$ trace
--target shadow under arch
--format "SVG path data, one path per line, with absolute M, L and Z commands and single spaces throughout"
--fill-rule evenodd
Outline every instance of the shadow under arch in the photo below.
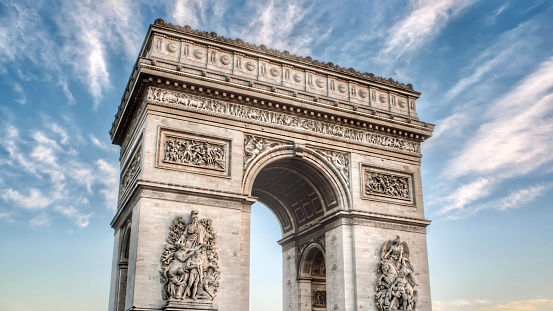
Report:
M 242 187 L 244 193 L 256 197 L 274 213 L 280 224 L 283 237 L 299 233 L 325 216 L 337 211 L 351 209 L 351 197 L 348 185 L 349 181 L 345 179 L 332 164 L 332 163 L 317 151 L 301 145 L 281 145 L 262 152 L 251 161 L 245 171 Z

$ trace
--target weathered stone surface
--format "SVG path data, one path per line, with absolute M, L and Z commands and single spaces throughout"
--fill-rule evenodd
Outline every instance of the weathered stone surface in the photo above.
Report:
M 431 310 L 425 227 L 430 223 L 424 216 L 420 170 L 420 144 L 432 134 L 433 125 L 418 120 L 415 103 L 420 94 L 407 85 L 312 60 L 191 29 L 156 21 L 149 31 L 110 132 L 114 143 L 121 146 L 121 184 L 117 213 L 112 223 L 115 234 L 110 310 L 249 310 L 250 205 L 258 199 L 273 211 L 282 228 L 283 288 L 283 307 L 285 311 L 330 310 Z

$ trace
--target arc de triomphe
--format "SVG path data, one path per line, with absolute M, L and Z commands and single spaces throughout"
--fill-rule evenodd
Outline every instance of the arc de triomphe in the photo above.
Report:
M 420 144 L 432 134 L 433 125 L 418 120 L 416 102 L 420 94 L 410 85 L 322 62 L 220 36 L 166 23 L 160 18 L 150 27 L 127 86 L 110 133 L 113 143 L 119 145 L 121 169 L 118 210 L 111 224 L 115 231 L 115 240 L 109 310 L 200 310 L 245 311 L 249 308 L 250 213 L 252 204 L 259 200 L 274 213 L 282 229 L 283 305 L 284 311 L 331 310 L 431 310 L 426 238 L 426 228 L 430 223 L 424 216 L 420 167 L 421 161 Z

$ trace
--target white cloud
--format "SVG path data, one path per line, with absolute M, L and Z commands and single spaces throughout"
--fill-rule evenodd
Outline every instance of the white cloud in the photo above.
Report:
M 9 222 L 13 222 L 13 220 L 10 214 L 9 213 L 1 212 L 0 213 L 0 220 L 5 220 Z
M 528 40 L 522 40 L 525 38 L 531 37 L 536 30 L 536 22 L 530 21 L 521 24 L 514 28 L 502 34 L 496 39 L 481 53 L 471 61 L 469 66 L 463 68 L 463 72 L 469 73 L 464 76 L 450 89 L 446 93 L 445 99 L 449 100 L 461 94 L 471 87 L 479 84 L 499 72 L 501 73 L 501 77 L 505 77 L 521 69 L 525 70 L 527 65 L 525 59 L 528 50 L 534 48 L 528 44 Z M 517 59 L 517 62 L 513 62 L 512 59 Z
M 38 215 L 30 219 L 29 223 L 32 228 L 34 229 L 38 229 L 42 227 L 45 227 L 50 225 L 52 221 L 52 218 L 45 212 L 43 212 Z
M 19 96 L 20 97 L 16 99 L 16 103 L 17 102 L 22 105 L 26 104 L 27 101 L 25 92 L 21 84 L 17 82 L 14 82 L 14 90 Z
M 456 190 L 449 195 L 439 201 L 445 202 L 446 206 L 442 208 L 439 212 L 442 214 L 449 213 L 456 210 L 462 210 L 469 204 L 488 195 L 492 192 L 495 181 L 491 178 L 487 178 L 479 177 L 479 178 L 461 186 Z
M 510 2 L 505 2 L 507 3 L 502 4 L 498 9 L 494 10 L 494 12 L 485 19 L 485 24 L 489 26 L 495 24 L 499 15 L 503 13 L 510 5 Z
M 96 162 L 98 168 L 100 172 L 99 182 L 103 185 L 103 189 L 100 190 L 100 192 L 105 198 L 106 205 L 109 209 L 116 210 L 117 206 L 118 192 L 119 186 L 118 182 L 119 176 L 119 170 L 116 166 L 109 164 L 106 160 L 101 159 Z
M 72 148 L 66 148 L 71 140 L 73 147 L 79 149 L 80 145 L 89 145 L 84 141 L 72 138 L 74 131 L 67 131 L 64 126 L 52 121 L 47 116 L 41 129 L 27 129 L 28 136 L 21 135 L 16 127 L 8 124 L 0 135 L 0 148 L 6 149 L 7 153 L 0 153 L 0 159 L 3 164 L 3 169 L 20 180 L 15 186 L 0 188 L 0 198 L 7 202 L 12 202 L 14 206 L 32 211 L 37 210 L 48 210 L 49 206 L 72 206 L 63 208 L 57 207 L 56 211 L 75 221 L 78 226 L 86 227 L 92 214 L 82 212 L 80 206 L 90 205 L 90 200 L 96 196 L 112 210 L 116 208 L 118 192 L 118 167 L 102 159 L 89 164 Z M 44 215 L 36 215 L 31 225 L 38 228 L 43 224 L 50 224 L 52 220 L 46 212 Z M 32 174 L 31 178 L 25 178 L 25 174 Z M 8 179 L 2 184 L 10 184 Z M 46 181 L 43 177 L 49 177 Z
M 494 174 L 502 178 L 524 175 L 550 164 L 553 160 L 553 57 L 540 65 L 536 71 L 528 76 L 511 91 L 494 103 L 488 111 L 489 122 L 482 124 L 460 153 L 450 162 L 447 172 L 451 177 L 455 177 L 473 174 Z
M 81 228 L 85 228 L 89 225 L 89 221 L 90 217 L 95 213 L 84 214 L 81 214 L 77 209 L 72 206 L 63 207 L 61 206 L 57 206 L 56 205 L 55 210 L 63 215 L 68 218 L 74 220 L 75 224 L 78 224 L 76 225 Z
M 99 140 L 96 136 L 92 135 L 90 135 L 90 139 L 94 146 L 98 147 L 98 148 L 103 150 L 107 152 L 118 149 L 115 146 Z
M 122 50 L 129 60 L 136 56 L 142 36 L 139 32 L 142 25 L 140 21 L 140 12 L 134 1 L 121 1 L 100 0 L 96 1 L 65 1 L 62 6 L 62 13 L 57 25 L 62 29 L 62 35 L 66 38 L 62 50 L 68 61 L 73 67 L 78 77 L 88 85 L 96 107 L 99 103 L 103 93 L 111 88 L 108 60 L 110 51 L 117 51 Z
M 533 186 L 517 191 L 502 199 L 498 203 L 495 209 L 501 210 L 505 210 L 520 207 L 520 206 L 533 200 L 544 193 L 552 188 L 553 184 L 549 183 L 547 184 L 541 184 Z
M 407 53 L 418 49 L 436 36 L 446 25 L 449 21 L 474 2 L 473 0 L 413 0 L 409 2 L 412 9 L 407 17 L 402 18 L 390 29 L 388 38 L 381 54 L 386 55 L 395 55 L 397 58 Z
M 46 207 L 52 203 L 52 200 L 43 194 L 39 189 L 31 188 L 29 189 L 28 194 L 23 194 L 16 190 L 9 188 L 11 189 L 5 189 L 1 192 L 0 197 L 5 201 L 10 201 L 14 203 L 19 207 L 26 209 L 42 209 Z

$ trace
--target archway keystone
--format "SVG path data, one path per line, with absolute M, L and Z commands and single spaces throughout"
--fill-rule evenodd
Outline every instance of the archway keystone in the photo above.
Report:
M 287 311 L 327 310 L 431 310 L 430 290 L 426 246 L 426 228 L 430 223 L 424 216 L 420 170 L 420 144 L 432 134 L 433 125 L 418 120 L 414 104 L 420 95 L 409 85 L 279 51 L 156 20 L 149 30 L 132 73 L 110 133 L 113 143 L 121 146 L 121 178 L 117 212 L 111 224 L 116 233 L 109 310 L 249 310 L 250 206 L 259 200 L 273 211 L 282 229 L 283 287 L 283 308 Z

